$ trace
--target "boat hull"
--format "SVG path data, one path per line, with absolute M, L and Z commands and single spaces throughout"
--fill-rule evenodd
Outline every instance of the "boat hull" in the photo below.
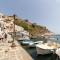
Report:
M 50 50 L 48 49 L 41 49 L 43 48 L 36 47 L 36 50 L 38 55 L 41 54 L 42 55 L 54 53 Z

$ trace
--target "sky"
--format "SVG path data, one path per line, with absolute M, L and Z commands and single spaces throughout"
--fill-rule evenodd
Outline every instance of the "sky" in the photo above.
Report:
M 25 19 L 29 19 L 29 21 L 34 22 L 41 25 L 45 26 L 51 31 L 55 33 L 56 33 L 60 34 L 60 0 L 0 0 L 0 12 L 6 14 L 7 15 L 11 15 L 15 14 L 20 17 Z

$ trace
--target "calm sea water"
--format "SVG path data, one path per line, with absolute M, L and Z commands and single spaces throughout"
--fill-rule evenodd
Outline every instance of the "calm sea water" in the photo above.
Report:
M 60 35 L 52 35 L 51 37 L 55 38 L 54 42 L 55 41 L 59 43 L 60 43 Z
M 36 50 L 36 48 L 28 48 L 27 46 L 23 46 L 23 47 L 31 56 L 34 60 L 60 60 L 58 56 L 55 54 L 42 55 L 37 55 Z M 56 38 L 56 41 L 60 43 L 60 35 L 55 35 L 52 37 Z M 38 40 L 44 40 L 42 39 L 38 38 L 40 39 L 31 39 L 34 41 L 38 41 L 36 40 L 40 41 Z
M 28 48 L 24 47 L 25 49 L 31 56 L 34 60 L 60 60 L 58 56 L 56 54 L 52 54 L 42 55 L 37 55 L 36 50 L 36 48 Z

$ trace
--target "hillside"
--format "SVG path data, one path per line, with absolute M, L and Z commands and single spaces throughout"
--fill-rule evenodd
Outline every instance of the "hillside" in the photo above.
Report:
M 17 18 L 16 17 L 15 24 L 21 26 L 26 30 L 29 31 L 31 37 L 32 36 L 40 36 L 42 34 L 49 32 L 49 31 L 46 27 L 35 24 L 37 23 L 33 23 L 29 22 L 26 18 L 26 20 Z

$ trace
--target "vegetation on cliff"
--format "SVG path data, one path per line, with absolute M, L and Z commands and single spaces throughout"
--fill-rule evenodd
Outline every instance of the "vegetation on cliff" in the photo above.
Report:
M 28 22 L 30 21 L 26 19 L 25 20 L 23 19 L 18 19 L 18 17 L 15 21 L 15 24 L 19 25 L 20 26 L 21 26 L 30 33 L 30 36 L 40 36 L 40 35 L 45 33 L 48 32 L 49 32 L 47 28 L 43 26 L 38 25 L 35 23 Z

